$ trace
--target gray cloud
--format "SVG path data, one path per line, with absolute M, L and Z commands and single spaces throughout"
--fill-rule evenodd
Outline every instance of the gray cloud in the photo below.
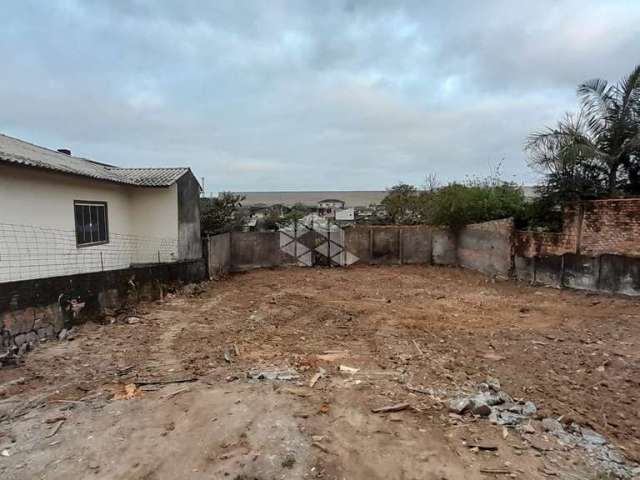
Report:
M 0 35 L 0 54 L 5 61 L 0 92 L 0 131 L 51 147 L 68 146 L 81 155 L 120 165 L 190 165 L 198 176 L 206 177 L 207 190 L 381 188 L 402 180 L 419 184 L 428 171 L 445 180 L 488 173 L 490 166 L 502 160 L 504 173 L 519 181 L 531 182 L 536 176 L 527 168 L 522 146 L 526 133 L 552 122 L 566 110 L 575 109 L 575 84 L 595 76 L 616 80 L 640 60 L 640 6 L 632 1 L 461 2 L 313 1 L 234 2 L 113 0 L 42 2 L 32 0 L 4 6 L 5 25 Z

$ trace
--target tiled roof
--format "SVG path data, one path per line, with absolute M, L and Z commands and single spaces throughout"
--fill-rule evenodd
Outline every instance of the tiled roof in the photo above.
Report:
M 152 187 L 163 187 L 172 185 L 183 175 L 189 171 L 187 167 L 175 168 L 121 168 L 66 154 L 34 145 L 15 138 L 0 134 L 0 161 L 34 168 L 45 169 L 68 174 L 76 175 L 130 185 Z

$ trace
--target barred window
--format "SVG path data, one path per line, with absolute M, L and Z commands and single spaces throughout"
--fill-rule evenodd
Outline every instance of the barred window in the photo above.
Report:
M 102 244 L 108 242 L 108 227 L 107 206 L 106 202 L 74 201 L 76 234 L 77 246 L 83 246 Z

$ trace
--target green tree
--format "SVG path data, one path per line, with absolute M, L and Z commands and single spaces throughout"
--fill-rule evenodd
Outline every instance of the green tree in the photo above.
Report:
M 229 192 L 222 192 L 215 198 L 205 198 L 201 199 L 201 230 L 204 235 L 214 235 L 231 231 L 239 227 L 244 222 L 244 216 L 240 214 L 241 204 L 245 197 Z
M 405 183 L 400 183 L 387 190 L 388 193 L 381 203 L 385 207 L 386 213 L 392 223 L 397 224 L 410 224 L 419 223 L 420 220 L 419 215 L 419 193 L 416 187 Z
M 526 208 L 523 192 L 518 185 L 492 178 L 483 180 L 471 180 L 465 183 L 451 183 L 434 191 L 429 197 L 425 217 L 427 223 L 458 229 L 468 224 L 513 217 L 521 218 Z

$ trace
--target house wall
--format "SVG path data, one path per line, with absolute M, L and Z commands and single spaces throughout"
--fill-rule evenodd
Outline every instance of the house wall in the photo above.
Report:
M 197 259 L 202 257 L 202 247 L 200 227 L 200 208 L 199 204 L 200 190 L 200 185 L 194 176 L 190 173 L 182 176 L 174 186 L 177 187 L 178 209 L 177 213 L 178 237 L 178 256 L 180 260 L 193 259 Z
M 133 263 L 152 263 L 173 261 L 177 259 L 178 226 L 177 187 L 163 188 L 139 188 L 21 167 L 0 165 L 0 283 L 20 280 L 126 268 Z M 101 245 L 82 247 L 76 245 L 75 231 L 74 200 L 102 201 L 107 202 L 109 242 Z

